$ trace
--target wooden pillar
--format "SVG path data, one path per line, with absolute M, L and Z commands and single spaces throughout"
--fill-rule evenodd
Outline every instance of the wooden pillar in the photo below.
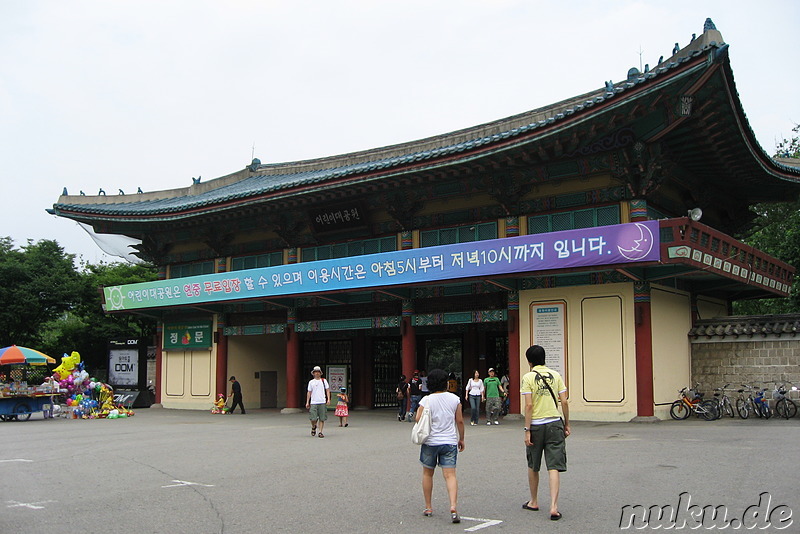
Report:
M 636 353 L 637 417 L 650 417 L 654 415 L 653 357 L 652 344 L 650 284 L 643 282 L 636 282 L 634 286 L 635 345 Z
M 163 359 L 163 330 L 164 326 L 163 322 L 158 322 L 156 329 L 156 382 L 154 386 L 155 392 L 155 396 L 154 403 L 161 404 L 162 400 L 162 390 L 166 388 L 162 383 L 163 371 L 162 373 Z M 158 280 L 162 280 L 166 279 L 167 273 L 167 269 L 166 265 L 159 265 L 158 269 L 157 278 Z
M 293 409 L 297 409 L 301 408 L 300 381 L 301 366 L 300 357 L 300 342 L 298 334 L 294 331 L 294 324 L 286 324 L 286 389 L 287 393 L 286 404 L 286 408 Z
M 215 400 L 218 395 L 226 395 L 228 387 L 228 338 L 224 333 L 225 323 L 222 315 L 217 315 L 217 330 L 214 334 L 214 342 L 216 345 L 216 391 Z M 222 273 L 227 272 L 227 258 L 221 257 L 216 259 L 216 265 L 215 269 L 217 273 Z
M 510 404 L 509 409 L 509 413 L 515 414 L 520 413 L 520 397 L 519 386 L 521 382 L 520 355 L 521 356 L 519 318 L 519 296 L 518 292 L 510 292 L 508 298 L 507 322 L 508 342 L 509 381 L 508 392 Z
M 163 323 L 159 323 L 157 327 L 156 334 L 156 370 L 155 368 L 156 378 L 154 387 L 155 391 L 155 398 L 154 402 L 157 404 L 161 404 L 162 400 L 162 391 L 163 387 L 162 382 L 163 348 Z
M 224 333 L 224 324 L 220 321 L 215 335 L 216 349 L 216 395 L 226 395 L 228 379 L 228 372 L 227 368 L 228 362 L 228 338 Z
M 416 351 L 416 337 L 415 328 L 413 322 L 413 303 L 409 300 L 404 300 L 402 306 L 401 330 L 402 346 L 401 361 L 402 373 L 410 380 L 414 369 L 416 369 L 417 362 Z
M 373 381 L 371 378 L 373 375 L 368 356 L 366 335 L 362 329 L 355 332 L 354 346 L 354 350 L 350 372 L 351 372 L 350 380 L 355 397 L 351 396 L 351 405 L 355 408 L 372 408 L 371 404 Z

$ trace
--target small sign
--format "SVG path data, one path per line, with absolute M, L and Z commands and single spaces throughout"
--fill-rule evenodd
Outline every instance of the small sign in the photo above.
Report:
M 314 232 L 321 233 L 357 228 L 366 226 L 365 211 L 360 203 L 354 203 L 345 205 L 337 205 L 317 210 L 310 210 L 309 214 Z
M 207 322 L 198 322 L 194 323 L 183 323 L 165 324 L 164 329 L 164 350 L 177 349 L 183 350 L 198 349 L 210 349 L 212 342 L 211 328 L 211 323 Z
M 113 349 L 109 351 L 109 382 L 114 386 L 122 386 L 133 387 L 138 386 L 139 380 L 139 351 L 136 347 L 129 349 Z

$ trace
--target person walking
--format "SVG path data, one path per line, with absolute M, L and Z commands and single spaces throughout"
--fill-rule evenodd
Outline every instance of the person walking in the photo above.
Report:
M 327 419 L 327 405 L 330 401 L 330 387 L 327 381 L 322 376 L 322 372 L 320 366 L 315 366 L 312 371 L 313 378 L 309 381 L 307 389 L 307 398 L 306 407 L 309 411 L 309 416 L 311 423 L 311 436 L 317 435 L 317 427 L 319 427 L 318 437 L 324 438 L 323 430 L 324 424 Z
M 398 421 L 404 421 L 406 416 L 407 403 L 408 399 L 408 385 L 405 375 L 401 375 L 396 389 L 396 396 L 398 403 Z
M 430 394 L 422 398 L 419 405 L 424 409 L 416 412 L 417 421 L 426 407 L 430 411 L 431 421 L 431 432 L 420 447 L 420 462 L 422 466 L 422 486 L 425 503 L 423 515 L 429 517 L 433 515 L 432 500 L 433 478 L 436 465 L 441 467 L 449 498 L 451 519 L 452 523 L 460 523 L 460 517 L 457 510 L 458 484 L 456 474 L 457 454 L 465 449 L 465 430 L 459 397 L 447 391 L 448 374 L 440 369 L 434 369 L 427 375 Z
M 487 425 L 499 425 L 499 415 L 501 410 L 502 400 L 502 395 L 506 392 L 500 380 L 496 375 L 495 368 L 489 368 L 488 372 L 489 376 L 484 382 L 486 403 L 486 411 Z
M 505 371 L 500 379 L 504 392 L 501 410 L 501 415 L 505 416 L 509 413 L 510 403 L 509 387 L 510 381 L 508 374 L 508 371 Z
M 420 370 L 420 387 L 421 393 L 423 397 L 429 394 L 429 391 L 427 382 L 428 378 L 425 370 Z
M 448 380 L 447 391 L 454 394 L 458 395 L 458 382 L 456 374 L 454 372 L 450 372 L 448 376 Z
M 418 370 L 414 370 L 408 389 L 411 401 L 409 411 L 407 415 L 407 420 L 411 422 L 415 420 L 415 416 L 419 403 L 422 398 L 421 382 L 419 372 Z
M 473 378 L 469 379 L 465 388 L 465 400 L 470 401 L 471 415 L 470 425 L 474 426 L 478 424 L 479 418 L 480 403 L 484 397 L 484 384 L 477 369 L 474 372 Z
M 349 410 L 348 406 L 349 400 L 347 393 L 347 388 L 341 386 L 340 391 L 337 395 L 337 404 L 335 408 L 334 415 L 340 418 L 340 427 L 348 427 L 348 422 Z
M 565 440 L 570 435 L 569 410 L 567 396 L 567 389 L 559 373 L 545 366 L 545 349 L 537 344 L 527 349 L 526 356 L 531 370 L 522 377 L 521 395 L 524 399 L 525 441 L 530 499 L 523 504 L 522 509 L 535 511 L 539 509 L 538 494 L 539 477 L 542 455 L 544 453 L 549 478 L 550 498 L 550 519 L 555 521 L 562 518 L 558 505 L 560 485 L 560 474 L 567 470 Z M 560 401 L 563 420 L 557 408 Z
M 246 414 L 245 409 L 243 405 L 242 396 L 241 386 L 239 382 L 235 379 L 235 376 L 231 376 L 229 380 L 231 383 L 231 391 L 228 397 L 232 397 L 232 405 L 228 413 L 232 415 L 237 405 L 240 406 L 241 414 Z

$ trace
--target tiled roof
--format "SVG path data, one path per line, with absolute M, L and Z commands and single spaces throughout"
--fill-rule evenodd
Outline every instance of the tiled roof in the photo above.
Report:
M 188 188 L 173 191 L 171 195 L 157 194 L 87 197 L 63 196 L 54 207 L 54 212 L 65 211 L 110 216 L 167 214 L 190 210 L 296 188 L 379 171 L 389 171 L 419 162 L 428 162 L 434 167 L 437 160 L 482 147 L 488 148 L 495 144 L 543 129 L 619 96 L 640 85 L 651 81 L 713 48 L 722 50 L 728 46 L 719 41 L 712 40 L 692 48 L 688 47 L 648 72 L 633 75 L 626 81 L 542 108 L 490 123 L 422 140 L 384 148 L 308 161 L 277 164 L 254 165 L 249 169 L 256 173 L 214 188 L 214 181 L 206 183 L 203 191 L 195 194 Z
M 785 315 L 743 316 L 718 317 L 712 319 L 699 321 L 689 332 L 689 336 L 694 338 L 703 337 L 719 337 L 760 336 L 773 335 L 780 336 L 785 335 L 794 336 L 800 333 L 800 314 L 787 314 Z
M 545 107 L 489 123 L 430 138 L 392 146 L 326 158 L 296 162 L 263 165 L 257 160 L 247 169 L 222 178 L 180 189 L 133 195 L 105 196 L 62 196 L 53 207 L 52 213 L 79 219 L 83 213 L 90 218 L 148 217 L 155 218 L 162 216 L 172 218 L 183 212 L 234 203 L 240 204 L 263 195 L 290 196 L 300 194 L 297 189 L 301 187 L 304 193 L 340 179 L 356 181 L 360 175 L 364 181 L 383 179 L 412 165 L 419 169 L 429 169 L 452 163 L 453 156 L 477 150 L 463 157 L 477 157 L 514 145 L 515 138 L 521 143 L 530 142 L 537 131 L 551 131 L 552 127 L 579 114 L 588 113 L 596 106 L 624 97 L 635 88 L 653 82 L 697 57 L 712 51 L 718 55 L 728 53 L 720 33 L 707 21 L 707 29 L 699 38 L 651 70 L 641 73 L 633 68 L 627 80 Z M 800 180 L 800 169 L 779 164 L 797 174 Z

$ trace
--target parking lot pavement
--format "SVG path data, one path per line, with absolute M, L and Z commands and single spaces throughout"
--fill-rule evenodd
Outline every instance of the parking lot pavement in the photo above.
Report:
M 398 422 L 392 411 L 351 412 L 350 426 L 342 429 L 331 412 L 323 439 L 311 436 L 306 414 L 285 415 L 269 410 L 252 410 L 246 415 L 212 415 L 206 411 L 142 409 L 133 418 L 116 420 L 45 420 L 36 415 L 29 422 L 0 422 L 0 533 L 250 533 L 273 532 L 419 533 L 435 531 L 528 532 L 535 530 L 580 533 L 618 532 L 625 514 L 642 508 L 686 505 L 727 507 L 727 517 L 741 519 L 750 506 L 758 505 L 770 512 L 781 507 L 800 511 L 796 487 L 796 444 L 800 438 L 800 419 L 774 420 L 667 421 L 649 424 L 575 422 L 568 442 L 568 472 L 562 475 L 560 504 L 563 520 L 551 522 L 547 513 L 522 510 L 528 495 L 521 420 L 504 420 L 500 426 L 466 426 L 466 450 L 458 457 L 459 511 L 464 519 L 460 525 L 450 524 L 444 480 L 437 474 L 434 480 L 434 516 L 424 517 L 417 446 L 410 444 L 410 424 Z M 547 482 L 543 476 L 542 502 L 548 499 Z M 783 532 L 798 531 L 795 523 Z

